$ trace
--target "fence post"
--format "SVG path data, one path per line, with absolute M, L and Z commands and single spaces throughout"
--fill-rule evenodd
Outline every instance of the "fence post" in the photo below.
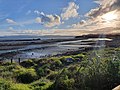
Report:
M 11 59 L 11 63 L 13 63 L 13 59 Z
M 20 65 L 20 58 L 18 58 L 18 62 Z

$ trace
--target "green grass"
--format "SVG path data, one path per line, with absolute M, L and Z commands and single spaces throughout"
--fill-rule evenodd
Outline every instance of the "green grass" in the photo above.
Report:
M 45 59 L 41 59 L 37 60 L 36 59 L 32 60 L 28 60 L 20 63 L 21 64 L 13 63 L 9 63 L 9 62 L 1 64 L 0 67 L 0 90 L 80 90 L 110 90 L 116 86 L 120 84 L 120 48 L 105 48 L 105 49 L 89 51 L 90 52 L 85 52 L 75 55 L 64 56 L 58 57 L 53 57 Z M 73 61 L 71 62 L 67 62 L 67 59 L 71 59 Z

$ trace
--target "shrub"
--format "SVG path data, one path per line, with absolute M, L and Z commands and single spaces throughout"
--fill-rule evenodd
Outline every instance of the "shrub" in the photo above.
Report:
M 13 75 L 14 74 L 10 71 L 3 71 L 5 72 L 1 72 L 0 75 L 4 78 L 11 78 Z
M 0 90 L 10 90 L 11 84 L 11 82 L 9 81 L 3 80 L 5 79 L 0 78 Z
M 35 89 L 29 86 L 31 85 L 19 84 L 13 84 L 10 88 L 10 90 L 32 90 Z
M 31 86 L 35 87 L 34 88 L 34 90 L 48 90 L 46 89 L 50 90 L 48 89 L 52 84 L 53 83 L 48 80 L 43 78 L 41 79 L 36 81 L 32 83 L 31 82 Z
M 13 64 L 9 62 L 8 62 L 3 63 L 4 66 L 8 66 Z
M 34 62 L 31 60 L 26 60 L 28 61 L 24 61 L 19 64 L 22 65 L 24 67 L 29 68 L 33 66 L 34 66 Z
M 45 70 L 44 69 L 40 67 L 41 68 L 38 68 L 37 72 L 40 77 L 44 76 L 45 74 Z
M 62 62 L 60 60 L 56 60 L 54 64 L 55 64 L 56 67 L 58 67 L 62 66 Z
M 48 75 L 50 73 L 50 69 L 48 68 L 50 68 L 50 64 L 47 64 L 43 65 L 43 66 L 38 68 L 37 70 L 37 74 L 41 77 Z
M 17 81 L 21 82 L 22 83 L 30 83 L 36 80 L 37 79 L 37 75 L 34 69 L 25 69 L 25 70 L 18 72 L 20 71 L 16 71 L 16 77 Z
M 54 81 L 56 78 L 58 74 L 58 72 L 53 72 L 47 76 L 47 79 L 52 80 Z
M 75 90 L 74 87 L 74 79 L 69 79 L 63 80 L 65 79 L 61 78 L 55 82 L 52 87 L 52 90 Z

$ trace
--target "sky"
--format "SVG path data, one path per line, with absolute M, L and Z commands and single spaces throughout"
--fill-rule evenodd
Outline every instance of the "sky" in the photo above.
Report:
M 0 0 L 0 36 L 13 35 L 71 35 L 78 35 L 91 34 L 116 33 L 120 33 L 120 16 L 119 18 L 120 12 L 120 0 L 72 0 Z

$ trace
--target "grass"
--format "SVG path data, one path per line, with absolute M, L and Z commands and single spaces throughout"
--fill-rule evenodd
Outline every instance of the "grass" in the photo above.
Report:
M 120 84 L 120 48 L 105 48 L 105 49 L 89 51 L 90 52 L 85 52 L 75 55 L 64 56 L 58 57 L 53 57 L 45 59 L 34 60 L 30 60 L 24 61 L 19 64 L 15 63 L 11 63 L 7 62 L 0 65 L 0 90 L 80 90 L 110 90 L 116 86 Z M 71 60 L 70 62 L 68 61 Z

